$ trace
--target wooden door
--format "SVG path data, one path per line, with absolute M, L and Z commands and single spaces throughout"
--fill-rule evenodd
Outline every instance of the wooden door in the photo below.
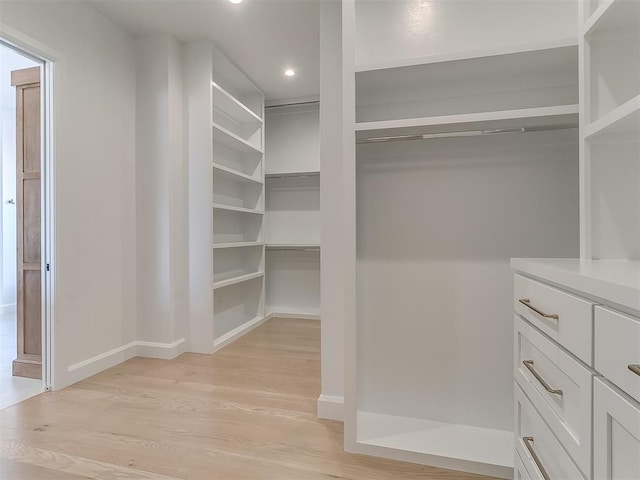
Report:
M 16 87 L 16 121 L 17 143 L 16 153 L 17 167 L 16 205 L 17 209 L 17 356 L 13 363 L 13 375 L 42 379 L 42 347 L 41 334 L 42 330 L 41 285 L 41 183 L 40 112 L 40 67 L 32 68 L 13 71 L 11 77 L 12 85 Z

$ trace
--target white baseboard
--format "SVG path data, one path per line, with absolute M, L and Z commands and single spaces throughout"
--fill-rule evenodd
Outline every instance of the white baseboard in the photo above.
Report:
M 303 312 L 284 311 L 280 311 L 274 310 L 267 313 L 266 318 L 268 320 L 272 318 L 280 318 L 293 319 L 297 318 L 301 319 L 320 320 L 320 314 L 315 314 Z
M 66 385 L 70 385 L 94 375 L 119 364 L 136 356 L 137 352 L 137 342 L 135 341 L 71 365 L 67 368 L 68 376 L 63 383 Z
M 185 338 L 182 338 L 172 343 L 161 343 L 153 342 L 137 341 L 137 356 L 151 358 L 164 359 L 169 360 L 175 358 L 185 352 L 187 343 Z
M 322 419 L 344 421 L 344 397 L 340 396 L 333 396 L 321 394 L 317 401 L 317 416 Z
M 70 385 L 113 367 L 136 356 L 169 360 L 175 358 L 186 350 L 186 339 L 182 338 L 172 343 L 162 343 L 139 341 L 134 341 L 77 363 L 70 365 L 67 369 L 69 376 L 64 383 Z
M 218 351 L 234 341 L 267 321 L 270 317 L 266 316 L 264 317 L 257 317 L 228 332 L 214 341 L 214 353 Z
M 11 304 L 8 304 L 0 305 L 0 315 L 2 315 L 16 313 L 17 307 L 15 303 Z

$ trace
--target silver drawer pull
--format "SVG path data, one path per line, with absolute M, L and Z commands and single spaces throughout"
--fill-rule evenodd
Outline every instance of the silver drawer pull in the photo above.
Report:
M 640 376 L 640 365 L 636 364 L 630 364 L 629 366 L 628 364 L 628 369 L 632 372 L 639 376 Z
M 523 437 L 522 439 L 528 451 L 532 457 L 544 480 L 551 480 L 545 469 L 541 463 L 539 458 L 533 449 L 533 445 L 534 439 L 533 437 Z
M 538 381 L 544 388 L 548 393 L 554 394 L 562 396 L 564 392 L 560 389 L 555 389 L 551 388 L 549 384 L 544 380 L 534 368 L 534 360 L 525 360 L 522 362 L 524 365 Z
M 559 320 L 559 315 L 557 314 L 548 314 L 542 311 L 530 303 L 530 299 L 526 298 L 522 298 L 524 299 L 519 299 L 519 302 L 527 307 L 532 310 L 539 315 L 543 317 L 548 318 Z

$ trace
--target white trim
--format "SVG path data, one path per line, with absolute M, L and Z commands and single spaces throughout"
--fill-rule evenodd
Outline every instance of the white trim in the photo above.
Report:
M 169 360 L 175 358 L 185 352 L 187 343 L 185 338 L 182 338 L 172 343 L 162 343 L 141 341 L 137 341 L 137 346 L 136 350 L 137 356 L 141 357 L 163 359 Z
M 64 56 L 52 47 L 39 41 L 0 21 L 0 37 L 3 43 L 41 64 L 41 135 L 43 139 L 41 143 L 41 238 L 42 250 L 41 261 L 42 283 L 42 374 L 43 389 L 48 390 L 54 388 L 55 356 L 55 337 L 54 306 L 55 300 L 55 275 L 45 269 L 47 262 L 53 268 L 56 253 L 55 244 L 55 130 L 54 122 L 55 112 L 54 96 L 57 96 L 54 71 L 54 63 L 64 61 Z
M 248 333 L 268 320 L 271 317 L 264 317 L 260 316 L 246 322 L 216 339 L 214 339 L 214 353 L 218 351 L 242 336 Z
M 70 385 L 108 369 L 117 365 L 136 356 L 137 342 L 135 341 L 71 365 L 67 368 L 68 376 L 65 380 L 65 385 Z
M 17 309 L 17 305 L 18 304 L 14 303 L 12 304 L 8 304 L 0 305 L 0 315 L 4 315 L 14 313 L 16 313 Z
M 334 396 L 321 394 L 318 398 L 317 403 L 317 415 L 319 418 L 329 420 L 344 421 L 344 396 Z
M 274 310 L 276 311 L 268 311 L 265 321 L 274 318 L 299 319 L 320 320 L 321 316 L 318 314 L 300 312 L 290 311 L 287 312 Z
M 87 359 L 71 365 L 66 369 L 69 374 L 68 385 L 72 384 L 91 376 L 113 367 L 136 356 L 169 360 L 174 358 L 186 351 L 186 339 L 182 338 L 172 343 L 162 343 L 142 341 L 134 341 Z

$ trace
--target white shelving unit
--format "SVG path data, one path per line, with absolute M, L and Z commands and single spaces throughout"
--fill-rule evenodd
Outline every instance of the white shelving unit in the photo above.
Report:
M 581 118 L 581 206 L 582 240 L 581 257 L 586 260 L 600 260 L 615 259 L 636 262 L 640 260 L 640 2 L 624 0 L 605 0 L 598 2 L 591 0 L 583 3 L 581 35 L 581 104 L 583 108 Z
M 188 100 L 190 183 L 190 287 L 192 351 L 211 353 L 239 337 L 264 321 L 265 277 L 264 216 L 264 173 L 263 162 L 264 140 L 264 101 L 262 93 L 238 68 L 209 43 L 191 43 L 187 52 L 186 77 Z
M 430 15 L 429 43 L 397 37 L 385 25 L 385 18 L 405 18 L 413 7 L 404 3 L 345 0 L 343 6 L 344 163 L 347 186 L 345 222 L 350 228 L 343 258 L 347 261 L 346 278 L 345 448 L 349 451 L 512 479 L 514 463 L 511 278 L 509 259 L 514 256 L 569 257 L 579 254 L 579 88 L 579 59 L 575 2 L 537 3 L 499 12 L 502 24 L 538 26 L 535 35 L 522 32 L 468 32 L 457 23 L 468 15 L 457 2 L 442 2 Z M 391 45 L 399 52 L 417 53 L 418 45 L 431 53 L 393 59 Z M 488 8 L 477 15 L 489 17 L 499 13 Z M 380 47 L 381 61 L 373 60 L 374 46 Z
M 320 199 L 319 136 L 319 110 L 317 102 L 273 107 L 267 109 L 266 122 L 266 206 L 265 219 L 266 257 L 266 309 L 268 314 L 293 316 L 305 318 L 320 318 Z

